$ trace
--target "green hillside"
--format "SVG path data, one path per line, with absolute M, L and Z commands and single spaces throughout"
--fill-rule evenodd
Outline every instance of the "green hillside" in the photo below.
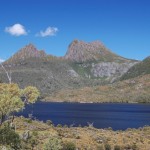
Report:
M 121 80 L 124 80 L 132 78 L 143 75 L 148 74 L 150 74 L 150 57 L 147 57 L 147 58 L 142 61 L 143 62 L 138 63 L 129 69 L 128 72 L 125 73 L 121 78 Z

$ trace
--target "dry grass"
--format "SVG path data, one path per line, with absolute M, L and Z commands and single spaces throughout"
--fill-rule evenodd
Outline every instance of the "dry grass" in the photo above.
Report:
M 15 123 L 17 127 L 17 131 L 20 135 L 24 132 L 28 130 L 31 134 L 36 131 L 37 135 L 36 134 L 36 139 L 38 143 L 34 148 L 34 150 L 43 150 L 43 146 L 46 141 L 48 141 L 49 136 L 50 137 L 57 137 L 61 139 L 63 143 L 67 142 L 67 141 L 75 143 L 76 147 L 80 150 L 98 150 L 98 146 L 104 147 L 105 143 L 110 145 L 113 150 L 115 145 L 116 145 L 120 146 L 121 150 L 131 149 L 136 148 L 135 150 L 150 150 L 150 128 L 149 126 L 137 129 L 129 129 L 125 131 L 113 131 L 109 129 L 98 129 L 91 127 L 82 127 L 84 128 L 78 127 L 70 127 L 72 128 L 64 127 L 57 127 L 49 126 L 46 124 L 41 122 L 35 121 L 28 122 L 27 119 L 23 118 L 15 118 Z

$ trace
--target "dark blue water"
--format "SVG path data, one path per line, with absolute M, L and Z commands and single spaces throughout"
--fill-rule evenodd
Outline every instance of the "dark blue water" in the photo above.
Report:
M 45 121 L 48 120 L 52 120 L 55 125 L 59 124 L 66 125 L 75 124 L 75 126 L 78 126 L 79 124 L 83 126 L 87 126 L 87 122 L 93 123 L 94 127 L 99 128 L 106 128 L 111 127 L 115 130 L 124 130 L 128 128 L 135 128 L 142 127 L 145 125 L 150 125 L 150 104 L 95 104 L 89 103 L 91 104 L 70 103 L 55 103 L 39 102 L 35 104 L 27 106 L 25 110 L 24 111 L 19 113 L 19 115 L 24 115 L 22 116 L 28 117 L 28 114 L 33 114 L 33 117 L 38 118 L 36 119 Z

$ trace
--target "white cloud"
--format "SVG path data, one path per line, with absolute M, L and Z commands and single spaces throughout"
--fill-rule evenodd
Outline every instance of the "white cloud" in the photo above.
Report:
M 16 23 L 18 24 L 14 24 L 13 26 L 7 27 L 5 28 L 5 32 L 7 32 L 12 35 L 15 36 L 27 35 L 27 33 L 24 26 L 20 24 Z
M 43 37 L 50 36 L 55 36 L 58 31 L 58 28 L 56 27 L 49 27 L 44 31 L 41 31 L 35 35 L 38 36 Z
M 0 59 L 0 63 L 4 62 L 6 60 Z

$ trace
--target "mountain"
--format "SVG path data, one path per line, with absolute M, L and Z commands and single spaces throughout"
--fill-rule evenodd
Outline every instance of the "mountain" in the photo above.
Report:
M 88 43 L 87 43 L 83 41 L 75 40 L 69 45 L 68 50 L 64 58 L 69 60 L 75 62 L 81 63 L 91 61 L 106 61 L 110 62 L 115 61 L 124 61 L 128 60 L 122 57 L 118 56 L 107 49 L 100 41 L 96 41 Z
M 82 41 L 76 40 L 74 40 L 69 46 L 66 54 L 64 57 L 65 59 L 70 61 L 71 62 L 72 62 L 71 66 L 77 73 L 85 78 L 100 79 L 107 81 L 111 81 L 112 82 L 117 79 L 117 78 L 122 76 L 125 72 L 127 72 L 129 68 L 136 64 L 138 61 L 127 59 L 117 55 L 112 52 L 104 46 L 101 42 L 97 41 L 92 42 L 88 43 Z
M 46 96 L 50 95 L 55 92 L 59 91 L 63 89 L 74 89 L 81 88 L 87 86 L 87 87 L 106 84 L 111 83 L 115 81 L 120 78 L 123 74 L 127 72 L 129 68 L 136 64 L 138 61 L 127 59 L 117 55 L 113 53 L 105 47 L 102 43 L 97 41 L 89 43 L 77 40 L 74 40 L 69 46 L 66 55 L 63 57 L 57 57 L 47 54 L 43 51 L 38 50 L 33 44 L 30 44 L 21 49 L 9 59 L 3 63 L 6 69 L 11 71 L 12 81 L 18 83 L 22 87 L 29 85 L 37 86 L 41 92 L 42 96 Z M 0 81 L 7 82 L 6 74 L 4 72 L 2 68 L 0 68 Z
M 121 80 L 129 79 L 132 78 L 137 77 L 143 75 L 150 74 L 150 57 L 147 57 L 147 58 L 143 60 L 143 61 L 138 63 L 129 69 L 121 78 Z
M 32 44 L 30 44 L 21 49 L 9 59 L 4 63 L 11 64 L 11 63 L 13 64 L 17 63 L 22 62 L 27 59 L 32 58 L 42 58 L 47 56 L 47 55 L 44 50 L 37 50 L 35 46 Z

